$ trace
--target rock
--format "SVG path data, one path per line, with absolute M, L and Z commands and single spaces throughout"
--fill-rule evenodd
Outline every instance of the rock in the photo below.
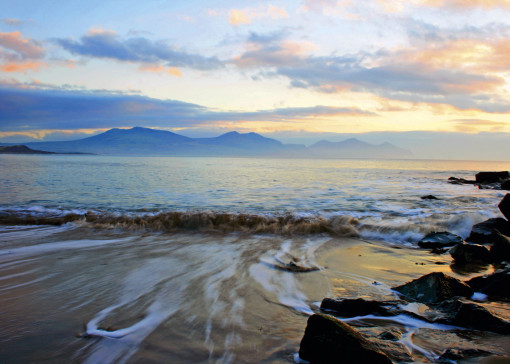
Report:
M 447 362 L 451 363 L 453 361 L 463 360 L 485 356 L 489 356 L 494 354 L 485 350 L 477 349 L 464 349 L 450 348 L 446 350 L 442 353 L 442 355 L 437 359 L 441 362 Z
M 475 175 L 475 177 L 476 183 L 483 184 L 490 184 L 500 182 L 510 178 L 510 175 L 508 171 L 502 171 L 500 172 L 480 172 Z
M 507 321 L 499 317 L 484 307 L 475 303 L 457 301 L 453 303 L 453 311 L 456 312 L 452 322 L 456 325 L 483 331 L 490 331 L 502 334 L 510 334 L 510 322 Z
M 403 285 L 392 288 L 395 290 L 408 297 L 423 303 L 437 303 L 458 296 L 471 297 L 473 293 L 473 289 L 463 282 L 452 277 L 448 276 L 441 272 L 434 272 L 426 275 Z
M 302 273 L 311 272 L 320 270 L 320 268 L 315 266 L 307 266 L 299 265 L 292 261 L 288 263 L 276 264 L 272 265 L 273 268 L 280 270 L 287 271 L 287 272 Z
M 320 306 L 321 310 L 327 310 L 334 311 L 338 316 L 345 317 L 350 317 L 363 316 L 373 314 L 384 316 L 394 316 L 395 314 L 391 313 L 389 309 L 385 307 L 383 303 L 376 301 L 368 301 L 361 298 L 359 299 L 351 299 L 337 300 L 329 298 L 324 298 Z
M 476 184 L 476 181 L 472 180 L 467 180 L 462 178 L 450 177 L 449 176 L 448 182 L 452 184 L 460 184 L 458 185 L 465 184 L 472 184 L 472 185 Z
M 400 331 L 396 330 L 387 330 L 379 335 L 378 338 L 382 340 L 395 341 L 397 341 L 401 339 L 402 334 Z
M 506 219 L 510 221 L 510 194 L 506 194 L 505 196 L 499 204 L 498 206 L 501 212 L 505 217 Z M 501 231 L 502 233 L 506 235 L 510 235 L 509 232 L 509 231 Z M 509 230 L 510 230 L 510 228 L 508 229 Z
M 427 195 L 425 196 L 421 196 L 421 199 L 428 200 L 438 200 L 440 199 L 435 196 L 431 195 Z
M 510 235 L 510 223 L 502 218 L 492 218 L 482 222 L 474 225 L 469 236 L 465 241 L 481 244 L 486 244 L 493 243 L 493 235 L 495 230 L 499 231 L 505 235 Z
M 505 181 L 501 184 L 501 189 L 504 190 L 510 190 L 510 179 Z
M 463 242 L 463 239 L 459 236 L 452 234 L 448 232 L 434 232 L 428 234 L 422 239 L 417 243 L 420 247 L 428 249 L 450 247 L 456 245 Z
M 331 316 L 320 314 L 315 314 L 309 317 L 303 338 L 300 343 L 299 356 L 302 359 L 314 363 L 352 363 L 356 362 L 361 363 L 393 363 L 376 345 L 371 343 L 366 339 L 357 331 L 350 326 Z
M 488 249 L 484 246 L 476 244 L 469 244 L 463 243 L 455 246 L 450 250 L 450 254 L 454 260 L 458 263 L 462 264 L 481 263 L 490 263 L 492 260 L 491 254 Z
M 474 291 L 483 293 L 487 295 L 491 299 L 510 299 L 510 268 L 505 270 L 501 271 L 488 275 L 481 276 L 473 278 L 466 282 Z
M 494 262 L 499 262 L 506 261 L 510 262 L 510 238 L 501 234 L 498 230 L 495 230 L 493 236 L 493 245 L 490 250 L 491 255 Z

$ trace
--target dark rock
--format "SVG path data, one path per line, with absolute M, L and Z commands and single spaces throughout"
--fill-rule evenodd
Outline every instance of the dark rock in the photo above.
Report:
M 377 314 L 383 316 L 394 316 L 389 309 L 385 307 L 384 303 L 376 301 L 368 301 L 361 298 L 359 299 L 351 299 L 337 300 L 329 298 L 324 298 L 320 306 L 321 310 L 327 310 L 334 311 L 338 316 L 345 317 L 350 317 L 363 316 L 373 314 Z
M 468 180 L 461 178 L 451 177 L 448 179 L 449 183 L 454 184 L 460 184 L 458 185 L 465 184 L 469 184 L 473 185 L 476 184 L 476 181 L 472 180 Z
M 501 189 L 504 190 L 510 190 L 510 179 L 509 179 L 505 181 L 501 184 Z
M 499 231 L 505 235 L 510 235 L 510 223 L 502 218 L 492 218 L 482 222 L 474 225 L 469 236 L 466 241 L 475 243 L 484 244 L 489 244 L 494 242 L 493 240 L 494 236 L 493 235 L 495 230 Z
M 474 303 L 459 301 L 453 302 L 453 310 L 455 313 L 452 322 L 456 325 L 468 328 L 485 331 L 490 331 L 502 334 L 510 334 L 510 322 L 506 321 L 482 306 Z
M 314 363 L 337 363 L 341 362 L 350 363 L 393 363 L 376 345 L 371 343 L 352 327 L 329 315 L 315 314 L 309 317 L 303 338 L 300 344 L 299 354 L 300 358 Z
M 510 268 L 505 270 L 488 275 L 481 276 L 473 278 L 466 282 L 474 291 L 484 293 L 492 299 L 510 299 Z
M 392 341 L 396 341 L 400 340 L 402 335 L 400 331 L 394 330 L 389 330 L 382 333 L 378 336 L 379 339 L 384 340 Z
M 508 171 L 502 171 L 500 172 L 480 172 L 475 175 L 475 177 L 476 183 L 483 184 L 488 184 L 500 182 L 510 178 L 510 175 Z
M 493 237 L 493 245 L 490 250 L 491 255 L 494 262 L 510 261 L 510 238 L 501 234 L 499 231 L 495 230 Z
M 434 232 L 428 234 L 422 239 L 417 243 L 420 247 L 428 249 L 450 247 L 456 245 L 463 242 L 463 239 L 459 236 L 452 234 L 448 232 Z
M 441 362 L 448 362 L 460 360 L 464 360 L 484 356 L 489 356 L 494 354 L 485 350 L 477 349 L 464 349 L 450 348 L 446 350 L 442 353 L 442 355 L 437 359 Z
M 438 200 L 440 199 L 435 196 L 431 195 L 427 195 L 425 196 L 421 196 L 421 199 L 428 200 Z
M 481 263 L 490 263 L 492 260 L 491 254 L 488 249 L 484 246 L 476 244 L 469 244 L 463 243 L 455 246 L 450 250 L 450 254 L 454 260 L 458 263 L 462 264 Z
M 510 220 L 510 194 L 506 194 L 505 196 L 499 204 L 498 206 L 501 212 L 505 217 L 508 220 Z M 506 235 L 509 234 L 509 231 L 501 231 L 502 233 Z
M 426 275 L 403 285 L 392 288 L 395 290 L 408 297 L 424 303 L 437 303 L 458 296 L 471 297 L 473 293 L 473 289 L 466 284 L 455 278 L 448 276 L 441 272 L 434 272 Z

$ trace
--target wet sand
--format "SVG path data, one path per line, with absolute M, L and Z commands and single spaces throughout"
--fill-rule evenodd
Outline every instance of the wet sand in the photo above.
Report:
M 396 295 L 390 288 L 431 272 L 441 271 L 461 279 L 493 271 L 490 266 L 478 273 L 451 272 L 449 255 L 432 255 L 426 251 L 349 238 L 334 238 L 323 236 L 286 238 L 278 236 L 128 233 L 116 230 L 98 230 L 81 227 L 40 227 L 3 228 L 0 234 L 0 356 L 2 363 L 29 362 L 190 362 L 197 363 L 220 362 L 294 362 L 309 314 L 319 311 L 318 306 L 324 297 L 386 300 L 395 299 Z M 416 361 L 426 362 L 452 344 L 489 348 L 510 356 L 510 339 L 501 335 L 463 330 L 445 331 L 419 324 L 415 328 L 404 323 L 398 325 L 403 331 L 412 332 L 412 341 L 419 349 L 412 352 Z M 293 260 L 303 265 L 320 267 L 318 271 L 294 274 L 274 267 Z M 365 331 L 376 330 L 378 326 L 396 326 L 387 322 L 349 322 Z M 503 315 L 510 317 L 506 305 L 498 305 Z

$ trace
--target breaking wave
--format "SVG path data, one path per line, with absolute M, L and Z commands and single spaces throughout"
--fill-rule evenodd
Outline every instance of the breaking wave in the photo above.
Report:
M 348 215 L 325 218 L 320 216 L 306 217 L 289 214 L 275 216 L 238 213 L 202 212 L 193 211 L 183 212 L 178 211 L 140 214 L 123 214 L 103 212 L 95 212 L 77 213 L 73 211 L 64 212 L 46 211 L 46 213 L 40 212 L 3 210 L 0 214 L 0 224 L 7 225 L 62 225 L 68 223 L 75 223 L 104 229 L 143 230 L 163 232 L 171 232 L 194 231 L 204 233 L 227 233 L 236 232 L 254 234 L 296 235 L 325 234 L 332 236 L 340 236 L 359 237 L 356 227 L 360 222 L 356 219 Z

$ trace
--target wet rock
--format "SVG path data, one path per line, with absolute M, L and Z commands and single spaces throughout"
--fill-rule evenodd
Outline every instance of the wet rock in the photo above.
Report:
M 472 180 L 467 180 L 462 178 L 450 177 L 449 176 L 448 182 L 452 184 L 469 184 L 473 185 L 476 184 L 476 181 Z
M 498 206 L 502 214 L 504 215 L 507 220 L 510 220 L 510 194 L 506 194 L 505 196 L 499 204 Z M 510 228 L 506 231 L 501 231 L 502 233 L 506 235 L 510 233 L 509 232 Z
M 484 246 L 476 244 L 469 244 L 463 243 L 455 246 L 450 250 L 450 254 L 455 261 L 459 264 L 485 263 L 490 263 L 492 260 L 491 254 L 488 249 Z
M 350 317 L 363 316 L 373 314 L 384 316 L 393 316 L 394 314 L 386 307 L 384 303 L 376 301 L 368 301 L 361 298 L 359 299 L 349 299 L 337 300 L 329 298 L 324 298 L 320 306 L 321 310 L 326 310 L 333 311 L 337 315 L 343 317 Z
M 400 331 L 394 330 L 387 330 L 379 335 L 378 338 L 382 340 L 395 341 L 396 341 L 400 340 L 402 335 Z
M 487 295 L 491 299 L 510 299 L 510 269 L 507 269 L 488 275 L 481 276 L 473 278 L 466 282 L 474 291 L 482 293 Z
M 422 239 L 417 243 L 420 247 L 428 249 L 441 248 L 454 246 L 458 244 L 463 242 L 463 240 L 460 236 L 447 232 L 434 232 L 428 234 Z
M 492 218 L 482 222 L 474 225 L 469 236 L 465 241 L 481 244 L 488 244 L 493 243 L 493 235 L 495 230 L 499 231 L 505 235 L 510 235 L 510 223 L 502 218 Z
M 510 238 L 501 234 L 500 232 L 496 230 L 493 235 L 493 245 L 490 250 L 491 256 L 492 254 L 492 258 L 495 262 L 510 261 Z
M 489 184 L 501 182 L 509 178 L 510 178 L 510 175 L 508 171 L 503 171 L 499 172 L 480 172 L 475 175 L 475 177 L 476 183 L 483 184 Z
M 434 272 L 436 273 L 431 273 L 405 284 L 394 288 L 393 289 L 410 298 L 423 303 L 435 303 L 450 299 L 457 296 L 467 297 L 471 297 L 473 293 L 473 289 L 463 282 L 452 277 L 448 276 L 441 272 Z
M 376 338 L 372 339 L 371 337 L 370 341 L 375 344 L 378 348 L 392 360 L 397 363 L 410 362 L 416 362 L 415 361 L 407 349 L 402 343 L 395 341 L 378 339 Z
M 510 179 L 505 181 L 501 184 L 501 189 L 504 190 L 510 190 Z
M 510 334 L 510 323 L 479 304 L 459 300 L 452 303 L 451 308 L 453 316 L 452 323 L 456 325 L 477 330 L 485 331 L 489 331 L 501 334 Z
M 331 316 L 320 314 L 315 314 L 309 317 L 303 338 L 300 345 L 299 354 L 300 358 L 313 363 L 337 363 L 341 362 L 350 363 L 392 363 L 388 356 L 381 352 L 379 348 L 370 342 L 357 331 L 350 326 Z
M 435 196 L 431 195 L 427 195 L 425 196 L 421 196 L 421 199 L 428 200 L 438 200 L 440 199 Z
M 315 266 L 309 266 L 311 267 L 296 264 L 296 263 L 292 261 L 286 264 L 284 263 L 271 265 L 276 269 L 281 270 L 289 272 L 300 273 L 311 272 L 320 270 L 320 268 Z
M 476 183 L 483 184 L 491 184 L 506 181 L 504 180 L 510 179 L 510 175 L 508 171 L 501 171 L 497 172 L 480 172 L 475 175 L 475 179 Z
M 450 348 L 446 350 L 442 353 L 442 355 L 437 359 L 441 362 L 449 362 L 474 358 L 493 355 L 493 353 L 484 350 L 478 349 L 466 349 Z

